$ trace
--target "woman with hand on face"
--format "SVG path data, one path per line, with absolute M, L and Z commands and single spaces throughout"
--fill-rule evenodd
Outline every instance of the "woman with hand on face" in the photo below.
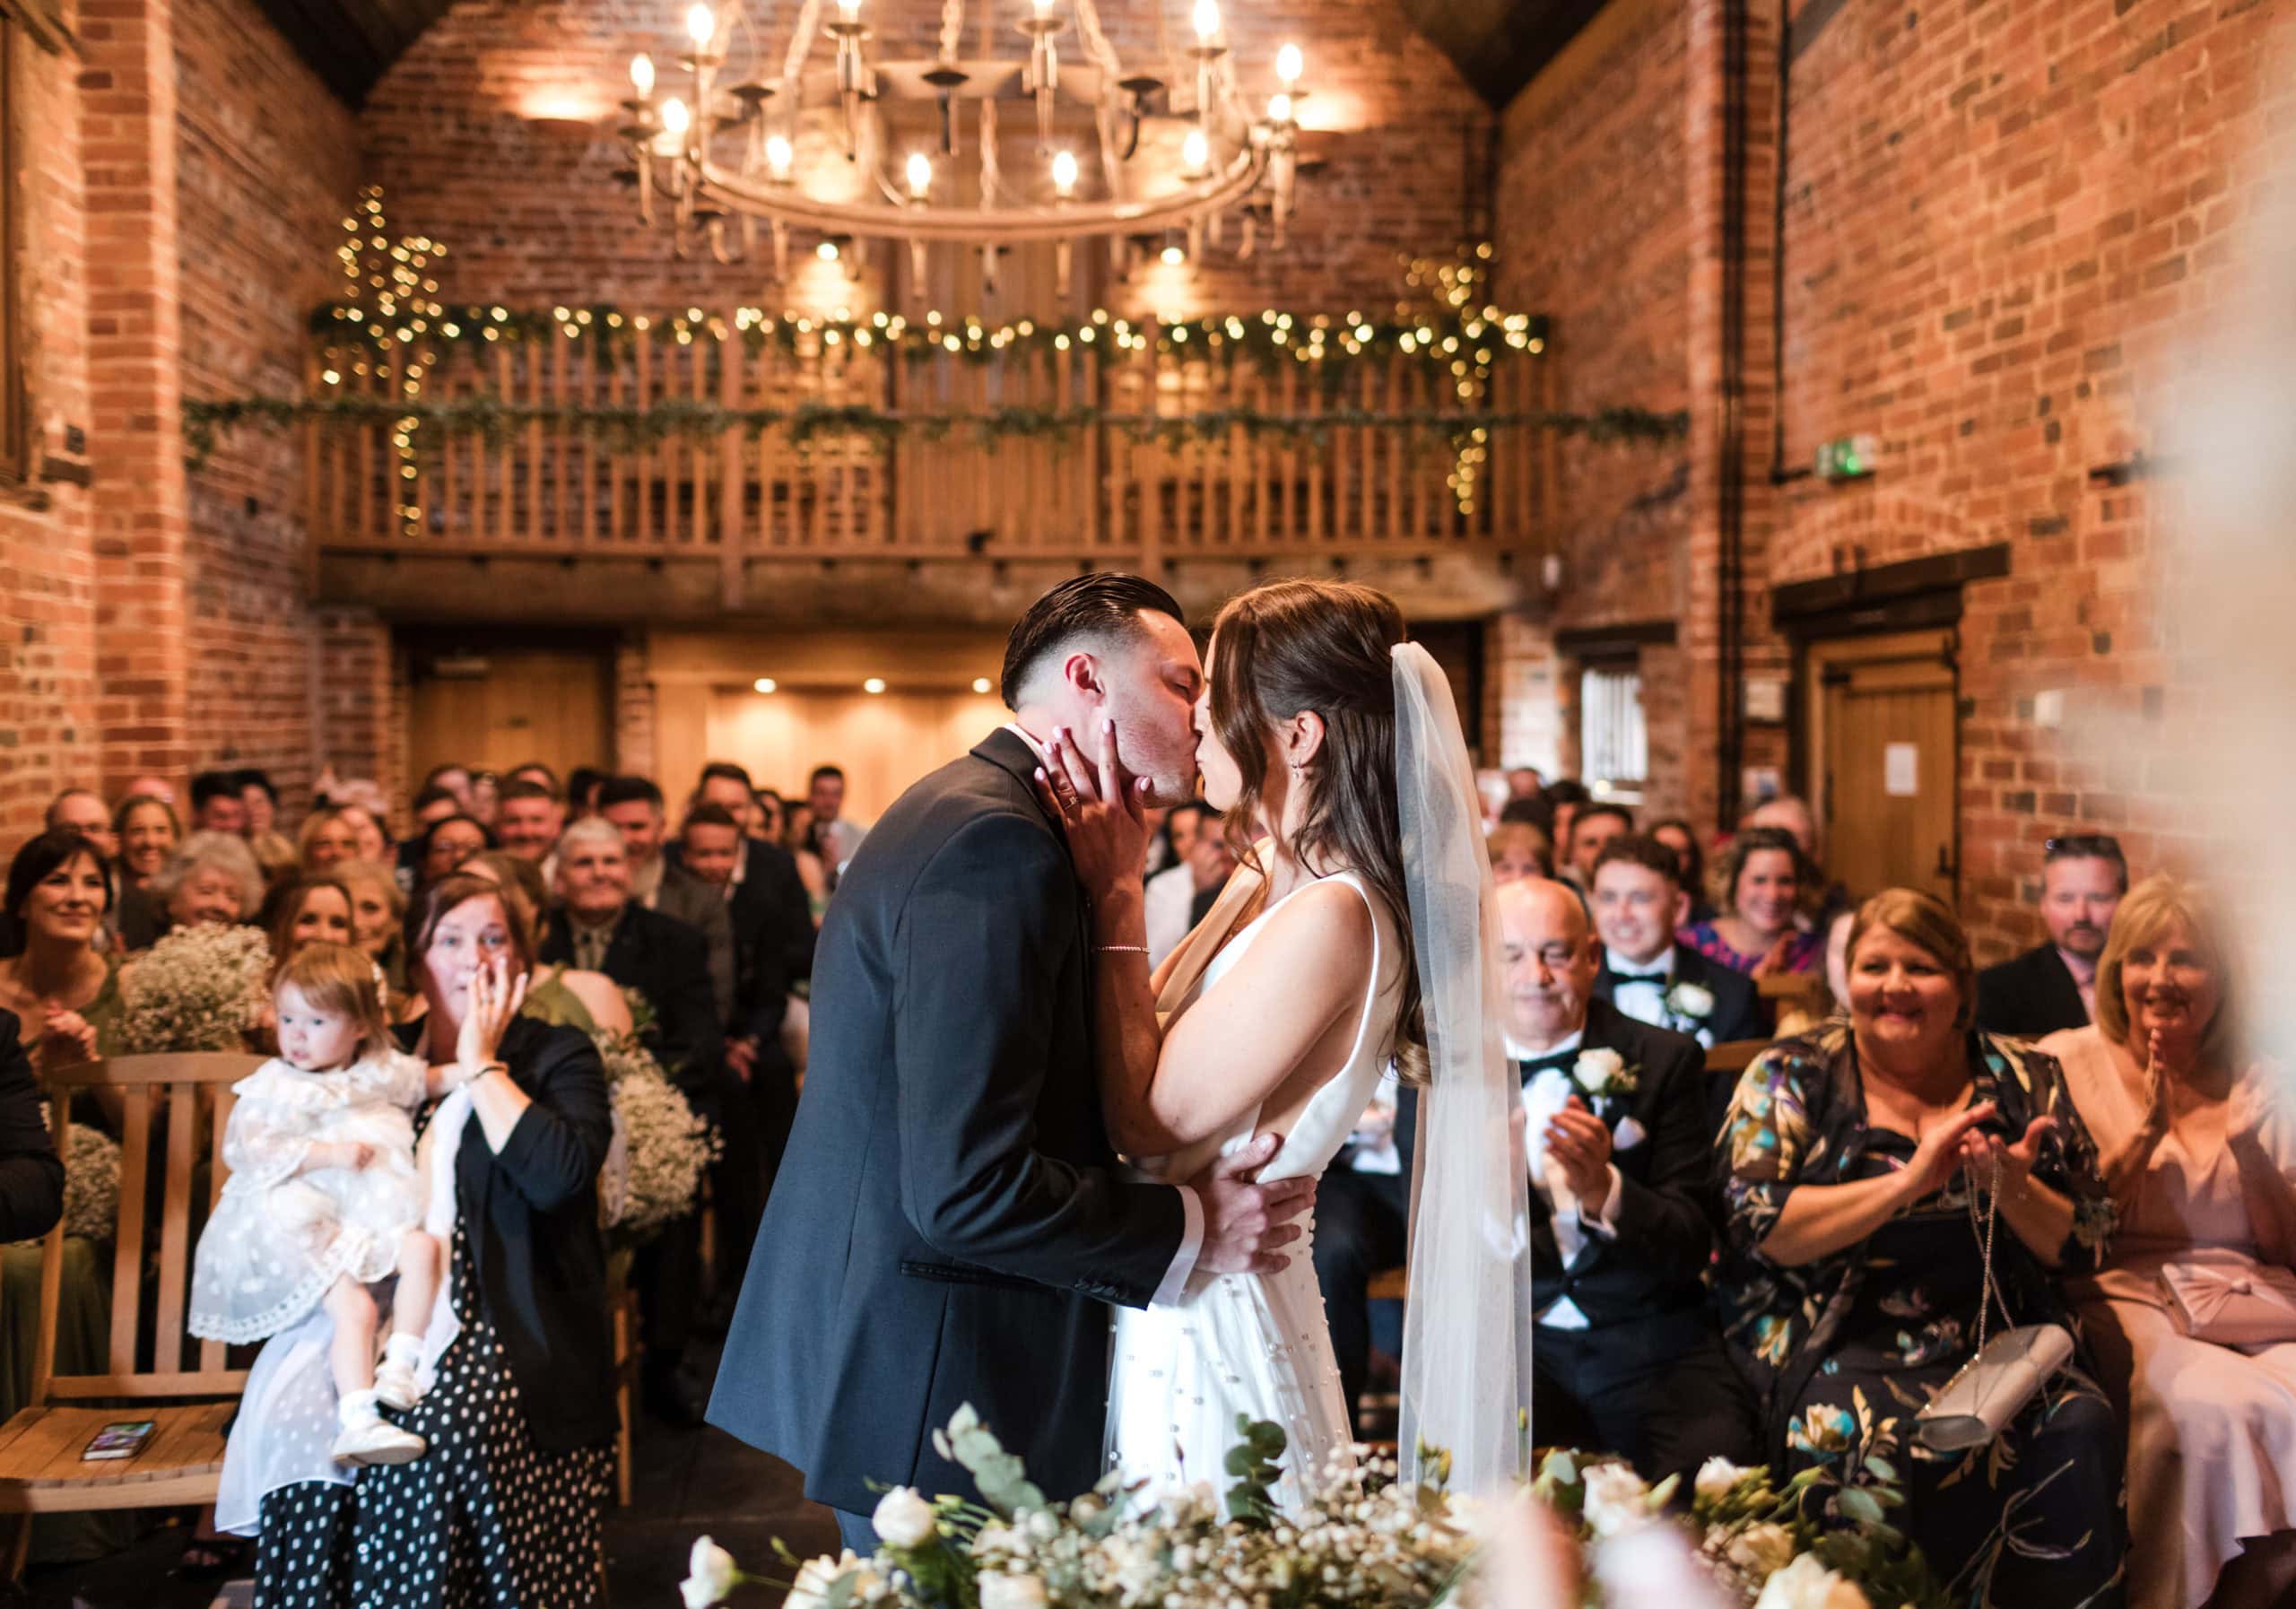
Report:
M 1755 978 L 1810 971 L 1819 964 L 1823 947 L 1823 934 L 1802 930 L 1796 922 L 1798 900 L 1816 875 L 1793 835 L 1779 828 L 1750 828 L 1741 831 L 1716 862 L 1713 891 L 1721 914 L 1711 920 L 1687 926 L 1678 935 L 1682 941 L 1713 961 Z
M 1987 1243 L 1998 1300 L 1986 1309 L 1987 1331 L 2067 1318 L 2053 1277 L 2098 1266 L 2116 1214 L 2055 1059 L 2023 1044 L 1973 1030 L 1975 965 L 1952 910 L 1927 893 L 1897 888 L 1866 901 L 1848 935 L 1848 1016 L 1770 1047 L 1746 1069 L 1718 1141 L 1729 1251 L 1717 1283 L 1731 1338 L 1765 1405 L 1766 1451 L 1781 1478 L 1813 1464 L 1827 1471 L 1814 1500 L 1881 1456 L 1909 1500 L 1900 1524 L 1959 1603 L 2116 1605 L 2122 1559 L 2118 1423 L 2102 1392 L 2075 1368 L 2060 1371 L 1988 1445 L 1938 1453 L 1916 1439 L 1916 1414 L 1976 1352 Z M 2016 1544 L 1996 1546 L 2006 1524 Z
M 2048 1036 L 2041 1048 L 2062 1059 L 2074 1105 L 2095 1135 L 2122 1218 L 2109 1262 L 2074 1289 L 2107 1390 L 2127 1409 L 2129 1510 L 2144 1543 L 2132 1556 L 2130 1602 L 2143 1609 L 2284 1605 L 2296 1593 L 2296 1324 L 2268 1344 L 2220 1344 L 2186 1334 L 2162 1280 L 2203 1269 L 2213 1284 L 2286 1276 L 2296 1259 L 2296 1121 L 2277 1066 L 2252 1059 L 2240 1043 L 2219 918 L 2205 891 L 2165 875 L 2141 883 L 2121 901 L 2098 965 L 2096 1024 Z

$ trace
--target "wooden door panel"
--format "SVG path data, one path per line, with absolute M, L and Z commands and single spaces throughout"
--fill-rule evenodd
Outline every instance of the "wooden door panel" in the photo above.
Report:
M 1812 651 L 1810 681 L 1818 776 L 1813 779 L 1825 826 L 1827 871 L 1858 896 L 1895 885 L 1927 890 L 1951 901 L 1957 894 L 1955 820 L 1958 768 L 1955 675 L 1939 635 L 1920 634 L 1897 638 L 1828 642 Z
M 611 664 L 603 653 L 584 649 L 514 648 L 478 653 L 485 669 L 471 676 L 439 677 L 422 674 L 420 659 L 410 692 L 408 775 L 419 778 L 434 766 L 450 761 L 500 772 L 538 759 L 563 776 L 576 765 L 608 765 L 613 761 L 610 711 Z

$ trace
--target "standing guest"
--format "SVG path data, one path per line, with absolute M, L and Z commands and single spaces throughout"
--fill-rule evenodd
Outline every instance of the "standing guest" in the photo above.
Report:
M 189 788 L 194 831 L 224 832 L 243 836 L 247 830 L 247 812 L 235 771 L 206 770 L 194 776 Z
M 2044 943 L 2010 961 L 1985 969 L 1979 978 L 1979 1021 L 1988 1031 L 2035 1039 L 2061 1031 L 2087 1027 L 2098 1016 L 2097 976 L 2117 908 L 2128 888 L 2127 866 L 2117 839 L 2105 835 L 2073 835 L 2046 839 L 2039 910 L 2048 937 Z
M 752 807 L 748 831 L 758 839 L 778 846 L 783 845 L 787 830 L 787 804 L 778 790 L 760 787 L 752 792 Z
M 1689 947 L 1730 969 L 1757 978 L 1809 971 L 1818 964 L 1823 944 L 1823 933 L 1804 929 L 1796 924 L 1801 893 L 1813 881 L 1813 870 L 1793 835 L 1776 827 L 1750 827 L 1741 831 L 1717 860 L 1712 888 L 1721 913 L 1713 920 L 1683 927 L 1679 936 Z
M 752 790 L 747 770 L 731 761 L 707 764 L 697 787 L 695 804 L 713 804 L 726 809 L 744 831 L 727 879 L 705 878 L 719 886 L 722 896 L 735 907 L 750 900 L 759 909 L 756 915 L 734 917 L 737 930 L 747 922 L 781 947 L 779 966 L 791 981 L 809 976 L 815 934 L 809 911 L 810 891 L 792 854 L 781 846 L 782 801 L 772 790 Z M 686 844 L 682 840 L 665 846 L 664 853 L 682 864 Z
M 552 880 L 552 858 L 564 823 L 564 812 L 559 797 L 540 782 L 522 779 L 503 786 L 493 828 L 500 846 L 510 853 L 542 865 L 546 883 Z
M 298 847 L 300 865 L 306 873 L 324 872 L 339 863 L 361 858 L 359 849 L 359 832 L 345 810 L 330 806 L 318 809 L 307 818 L 299 831 Z
M 1562 858 L 1567 860 L 1575 813 L 1591 801 L 1592 796 L 1583 784 L 1570 778 L 1561 778 L 1548 783 L 1543 791 L 1540 802 L 1548 810 L 1550 839 Z
M 401 1422 L 431 1448 L 420 1460 L 362 1469 L 354 1486 L 296 1480 L 262 1495 L 255 1595 L 264 1604 L 432 1605 L 436 1609 L 528 1605 L 578 1609 L 604 1601 L 602 1519 L 616 1426 L 604 1239 L 598 1226 L 596 1179 L 612 1139 L 611 1102 L 598 1051 L 580 1032 L 514 1014 L 532 960 L 529 935 L 495 886 L 475 879 L 452 878 L 424 889 L 411 909 L 406 940 L 427 1007 L 421 1022 L 398 1031 L 411 1048 L 467 1096 L 467 1120 L 433 1143 L 452 1147 L 451 1174 L 433 1185 L 451 1189 L 455 1226 L 448 1292 L 460 1332 L 439 1361 L 436 1382 Z
M 1866 901 L 1850 930 L 1848 1017 L 1766 1049 L 1741 1077 L 1719 1141 L 1730 1249 L 1718 1287 L 1741 1359 L 1765 1405 L 1765 1456 L 1780 1479 L 1815 1464 L 1847 1483 L 1875 1455 L 1893 1465 L 1908 1507 L 1892 1519 L 1918 1544 L 1956 1604 L 2106 1605 L 2120 1602 L 2119 1431 L 2104 1394 L 2076 1367 L 2046 1383 L 1990 1444 L 1939 1453 L 1916 1439 L 1914 1415 L 1973 1356 L 1990 1244 L 1996 1327 L 2068 1321 L 2056 1277 L 2094 1270 L 2102 1260 L 2116 1213 L 2055 1058 L 1974 1029 L 1974 971 L 1967 938 L 1951 909 L 1930 894 L 1896 888 Z M 2016 1544 L 1997 1544 L 2005 1523 Z
M 2279 1067 L 2250 1058 L 2237 1034 L 2236 995 L 2213 900 L 2194 885 L 2154 875 L 2120 900 L 2096 971 L 2097 1024 L 2050 1034 L 2040 1048 L 2061 1058 L 2074 1106 L 2095 1136 L 2121 1221 L 2105 1266 L 2074 1290 L 2104 1384 L 2128 1422 L 2127 1501 L 2144 1539 L 2131 1559 L 2130 1602 L 2139 1609 L 2281 1605 L 2296 1595 L 2296 1335 L 2292 1327 L 2274 1344 L 2222 1345 L 2188 1335 L 2172 1310 L 2163 1272 L 2203 1271 L 2220 1283 L 2286 1275 L 2296 1264 L 2296 1120 Z
M 709 986 L 720 1024 L 729 1022 L 734 1012 L 736 964 L 732 928 L 724 896 L 670 863 L 663 852 L 665 815 L 663 794 L 656 783 L 640 776 L 614 777 L 598 790 L 598 813 L 621 833 L 628 866 L 631 896 L 639 906 L 672 917 L 700 932 L 707 945 Z
M 808 898 L 813 922 L 818 930 L 824 918 L 833 879 L 833 869 L 825 860 L 815 832 L 810 805 L 800 804 L 787 807 L 783 843 L 792 856 Z
M 723 1032 L 711 995 L 707 943 L 698 929 L 639 904 L 632 898 L 630 868 L 620 831 L 600 816 L 569 826 L 559 842 L 557 880 L 561 920 L 541 949 L 540 960 L 604 973 L 624 988 L 638 990 L 654 1012 L 641 1036 L 698 1114 L 714 1122 L 723 1116 Z M 642 1384 L 648 1409 L 666 1423 L 687 1429 L 701 1423 L 700 1405 L 679 1373 L 700 1300 L 699 1218 L 691 1214 L 667 1226 L 642 1252 L 632 1280 L 640 1300 L 646 1354 Z
M 570 804 L 571 819 L 578 819 L 596 813 L 596 796 L 598 789 L 607 778 L 609 773 L 589 766 L 578 766 L 570 772 L 563 796 Z
M 1506 778 L 1509 800 L 1535 800 L 1540 796 L 1544 784 L 1542 774 L 1535 767 L 1520 766 L 1509 769 Z
M 0 1244 L 13 1244 L 43 1237 L 62 1217 L 65 1171 L 43 1118 L 41 1094 L 28 1051 L 22 1043 L 20 1022 L 13 1013 L 0 1009 Z
M 844 817 L 842 813 L 847 785 L 845 774 L 838 766 L 827 764 L 817 767 L 809 778 L 807 803 L 813 813 L 817 843 L 830 871 L 831 883 L 857 852 L 867 831 L 865 825 Z
M 1720 1043 L 1766 1037 L 1766 1022 L 1756 991 L 1747 977 L 1709 960 L 1675 938 L 1689 902 L 1679 881 L 1679 862 L 1671 851 L 1654 838 L 1630 835 L 1609 839 L 1595 862 L 1588 902 L 1602 947 L 1602 964 L 1594 983 L 1595 994 L 1637 1021 L 1692 1036 L 1706 1049 Z M 1722 1089 L 1715 1115 L 1729 1092 Z
M 298 847 L 277 830 L 277 792 L 265 772 L 257 769 L 243 769 L 235 773 L 248 821 L 245 834 L 266 883 L 274 883 L 298 866 Z
M 1648 835 L 1665 844 L 1677 857 L 1681 886 L 1692 900 L 1687 926 L 1709 921 L 1718 914 L 1707 893 L 1705 853 L 1691 823 L 1679 818 L 1670 818 L 1652 825 Z
M 411 889 L 420 881 L 421 839 L 430 827 L 450 816 L 465 814 L 458 797 L 448 789 L 428 786 L 416 794 L 410 808 L 411 837 L 398 843 L 394 860 L 396 874 L 403 891 Z
M 312 874 L 274 887 L 266 898 L 258 920 L 267 935 L 274 967 L 283 964 L 294 952 L 315 942 L 351 945 L 355 936 L 354 900 L 349 886 L 334 874 Z
M 1225 874 L 1215 864 L 1196 862 L 1192 852 L 1204 836 L 1220 832 L 1220 813 L 1198 798 L 1174 804 L 1167 817 L 1168 838 L 1178 855 L 1178 862 L 1150 877 L 1145 883 L 1144 911 L 1151 968 L 1157 966 L 1184 940 L 1193 926 L 1196 899 L 1207 879 L 1215 886 L 1224 886 Z
M 1502 884 L 1528 878 L 1549 878 L 1552 876 L 1552 846 L 1542 830 L 1528 822 L 1503 822 L 1491 831 L 1486 839 L 1486 847 L 1495 884 Z
M 352 935 L 352 943 L 383 969 L 392 1005 L 396 1005 L 405 996 L 408 981 L 401 933 L 406 900 L 390 869 L 377 862 L 353 861 L 337 864 L 330 874 L 345 887 L 351 899 Z
M 154 796 L 132 794 L 124 798 L 113 816 L 113 827 L 120 847 L 117 866 L 119 900 L 111 917 L 122 948 L 130 952 L 148 948 L 164 930 L 166 919 L 163 905 L 152 893 L 152 884 L 184 837 L 172 804 Z
M 473 857 L 498 846 L 495 835 L 474 817 L 458 812 L 432 821 L 416 841 L 415 882 L 417 888 L 448 876 Z
M 204 923 L 230 925 L 253 919 L 263 902 L 264 886 L 257 866 L 243 839 L 233 833 L 198 831 L 187 838 L 150 887 L 167 921 L 162 931 Z
M 758 798 L 746 768 L 731 761 L 713 761 L 703 765 L 691 804 L 715 804 L 731 813 L 744 838 L 770 836 L 758 819 Z
M 5 909 L 22 938 L 22 952 L 0 961 L 0 1009 L 13 1013 L 30 1037 L 30 1054 L 35 1069 L 44 1072 L 95 1059 L 110 1048 L 106 1042 L 121 1010 L 117 960 L 96 948 L 111 889 L 102 859 L 83 834 L 69 829 L 48 830 L 24 843 L 13 858 L 7 876 Z M 246 848 L 231 839 L 242 856 Z
M 546 763 L 537 760 L 523 762 L 505 773 L 501 779 L 505 783 L 522 779 L 538 782 L 560 796 L 563 796 L 564 789 L 560 778 L 552 768 Z
M 450 762 L 434 767 L 425 777 L 422 786 L 424 790 L 435 787 L 443 788 L 454 796 L 462 809 L 467 812 L 471 800 L 471 774 L 469 769 L 458 763 Z
M 1578 895 L 1552 880 L 1518 880 L 1497 894 L 1507 1007 L 1501 1036 L 1522 1076 L 1530 1178 L 1533 1264 L 1535 1417 L 1541 1437 L 1559 1446 L 1598 1447 L 1623 1453 L 1648 1480 L 1693 1473 L 1710 1456 L 1751 1463 L 1757 1439 L 1753 1405 L 1724 1346 L 1702 1280 L 1718 1237 L 1702 1056 L 1691 1038 L 1636 1022 L 1594 996 L 1598 950 Z M 1399 1095 L 1396 1135 L 1406 1178 L 1415 1147 L 1416 1092 L 1406 1087 Z M 1612 1092 L 1587 1091 L 1600 1052 L 1610 1052 Z
M 1568 836 L 1561 840 L 1567 845 L 1567 863 L 1563 877 L 1583 890 L 1590 888 L 1594 865 L 1605 843 L 1633 831 L 1633 815 L 1622 805 L 1599 801 L 1579 807 L 1571 817 Z

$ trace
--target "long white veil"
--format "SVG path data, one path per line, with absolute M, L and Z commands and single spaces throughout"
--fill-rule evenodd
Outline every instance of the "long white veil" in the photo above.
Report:
M 1430 1048 L 1429 1084 L 1419 1092 L 1402 1373 L 1400 1436 L 1407 1479 L 1421 1471 L 1420 1448 L 1448 1451 L 1453 1488 L 1483 1494 L 1528 1474 L 1532 1313 L 1526 1174 L 1522 1149 L 1512 1138 L 1520 1092 L 1500 1037 L 1504 1001 L 1495 900 L 1474 777 L 1447 677 L 1422 647 L 1405 642 L 1393 650 L 1398 799 L 1404 868 Z

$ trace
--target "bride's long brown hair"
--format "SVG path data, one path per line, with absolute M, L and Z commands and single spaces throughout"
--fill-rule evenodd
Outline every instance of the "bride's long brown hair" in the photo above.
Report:
M 1324 744 L 1302 779 L 1306 796 L 1291 851 L 1311 872 L 1345 867 L 1360 873 L 1386 903 L 1401 942 L 1402 996 L 1395 1053 L 1406 1077 L 1424 1076 L 1427 1046 L 1403 865 L 1396 778 L 1396 706 L 1392 649 L 1405 638 L 1403 613 L 1388 595 L 1357 583 L 1292 578 L 1261 585 L 1231 599 L 1216 616 L 1210 691 L 1211 721 L 1240 774 L 1240 792 L 1225 817 L 1225 835 L 1242 864 L 1254 864 L 1250 833 L 1267 781 L 1267 735 L 1280 723 L 1310 709 L 1324 721 Z

